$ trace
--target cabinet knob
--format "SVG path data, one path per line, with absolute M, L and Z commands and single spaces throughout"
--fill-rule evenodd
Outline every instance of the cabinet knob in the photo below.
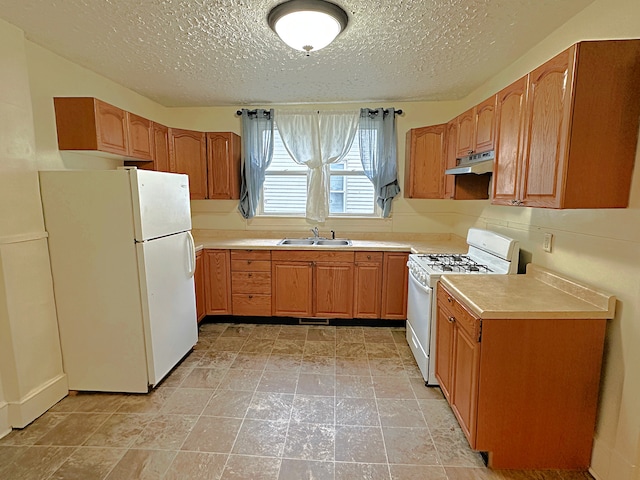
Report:
M 253 298 L 253 295 L 248 295 L 248 298 L 251 299 Z
M 248 273 L 248 277 L 251 278 L 252 278 L 253 273 L 252 275 L 252 273 Z
M 470 155 L 475 151 L 473 150 L 469 150 L 468 153 Z
M 451 316 L 448 318 L 448 322 L 450 323 L 454 323 L 456 319 L 454 318 L 456 317 Z
M 447 297 L 447 300 L 450 304 L 452 302 L 452 298 L 451 297 Z
M 371 255 L 367 255 L 367 259 L 370 260 L 371 260 Z
M 252 263 L 252 261 L 251 260 L 247 260 L 247 263 L 248 265 Z

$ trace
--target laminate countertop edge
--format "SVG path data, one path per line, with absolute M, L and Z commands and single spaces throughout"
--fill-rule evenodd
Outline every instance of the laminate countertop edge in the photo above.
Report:
M 475 314 L 482 319 L 610 319 L 614 317 L 616 300 L 614 296 L 533 264 L 527 264 L 527 274 L 516 275 L 466 274 L 445 274 L 440 279 L 441 283 Z

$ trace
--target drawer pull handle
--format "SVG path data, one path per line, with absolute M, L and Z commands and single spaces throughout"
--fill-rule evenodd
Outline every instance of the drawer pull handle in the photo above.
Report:
M 451 297 L 447 297 L 447 301 L 450 303 L 452 303 L 452 298 Z
M 253 298 L 253 295 L 248 295 L 248 298 L 251 299 Z
M 249 273 L 248 276 L 250 279 L 252 277 L 252 273 Z
M 448 322 L 450 323 L 454 323 L 456 321 L 455 317 L 451 316 L 448 318 Z

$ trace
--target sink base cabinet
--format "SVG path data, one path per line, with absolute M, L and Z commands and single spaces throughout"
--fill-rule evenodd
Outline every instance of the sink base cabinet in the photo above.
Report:
M 488 452 L 488 465 L 493 468 L 520 469 L 586 469 L 590 465 L 606 324 L 605 319 L 478 319 L 465 309 L 446 288 L 438 284 L 438 319 L 436 373 L 441 382 L 442 389 L 472 448 L 479 451 Z

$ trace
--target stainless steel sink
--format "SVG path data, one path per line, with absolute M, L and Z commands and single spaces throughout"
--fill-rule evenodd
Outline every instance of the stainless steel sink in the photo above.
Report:
M 325 239 L 321 238 L 315 239 L 316 238 L 300 239 L 286 238 L 277 243 L 278 245 L 289 246 L 349 246 L 352 244 L 351 240 L 345 239 Z

